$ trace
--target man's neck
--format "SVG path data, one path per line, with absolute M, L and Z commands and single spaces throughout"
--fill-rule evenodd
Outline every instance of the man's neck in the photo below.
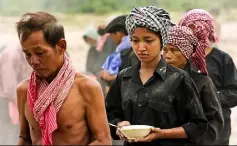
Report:
M 57 75 L 60 70 L 60 69 L 54 72 L 54 73 L 47 77 L 46 76 L 46 81 L 49 83 L 51 83 Z
M 59 66 L 56 71 L 47 77 L 46 76 L 46 81 L 49 83 L 51 83 L 57 75 L 58 73 L 61 69 L 64 63 L 64 59 L 63 58 Z

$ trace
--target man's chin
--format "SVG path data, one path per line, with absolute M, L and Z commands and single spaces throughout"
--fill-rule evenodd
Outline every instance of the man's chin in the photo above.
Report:
M 46 78 L 47 76 L 47 75 L 40 72 L 36 72 L 36 75 L 42 78 Z

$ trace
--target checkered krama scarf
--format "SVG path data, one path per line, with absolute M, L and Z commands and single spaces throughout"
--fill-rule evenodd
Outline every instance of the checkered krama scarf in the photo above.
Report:
M 198 42 L 197 49 L 193 56 L 193 64 L 198 68 L 200 68 L 200 71 L 203 73 L 207 74 L 207 71 L 205 57 L 205 50 L 210 44 L 211 43 L 217 42 L 217 37 L 215 33 L 214 25 L 214 21 L 212 17 L 207 11 L 200 9 L 193 9 L 186 13 L 181 19 L 178 25 L 190 27 L 192 24 L 194 27 L 193 31 L 195 36 L 198 38 Z
M 57 75 L 51 83 L 48 83 L 45 79 L 40 77 L 34 71 L 31 75 L 30 82 L 29 80 L 28 95 L 28 102 L 30 109 L 34 116 L 36 120 L 39 124 L 41 129 L 42 137 L 42 145 L 52 145 L 52 135 L 54 131 L 58 128 L 57 121 L 57 113 L 59 112 L 60 108 L 62 105 L 69 92 L 70 88 L 71 88 L 74 81 L 75 75 L 75 71 L 71 64 L 70 60 L 69 59 L 65 53 L 64 58 L 64 63 Z
M 173 26 L 168 33 L 168 43 L 166 44 L 169 44 L 178 48 L 182 53 L 188 60 L 190 59 L 192 55 L 195 50 L 198 43 L 198 39 L 194 36 L 193 32 L 190 28 L 183 26 Z
M 139 27 L 144 27 L 150 30 L 158 33 L 161 35 L 162 43 L 162 49 L 167 43 L 168 35 L 167 37 L 168 29 L 174 24 L 170 21 L 170 17 L 168 12 L 161 8 L 157 8 L 156 6 L 148 6 L 144 7 L 139 7 L 133 8 L 128 16 L 127 15 L 126 22 L 126 28 L 128 32 L 129 35 L 133 35 L 132 34 L 138 26 Z

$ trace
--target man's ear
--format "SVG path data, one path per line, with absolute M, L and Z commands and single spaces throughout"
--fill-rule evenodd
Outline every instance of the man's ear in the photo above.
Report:
M 62 38 L 62 39 L 59 40 L 56 45 L 56 48 L 59 50 L 60 54 L 64 54 L 66 51 L 67 45 L 66 40 Z

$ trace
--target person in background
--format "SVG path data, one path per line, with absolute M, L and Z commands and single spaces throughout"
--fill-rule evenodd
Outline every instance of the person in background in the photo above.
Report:
M 89 27 L 91 28 L 87 28 L 84 33 L 83 36 L 84 41 L 90 46 L 87 57 L 86 64 L 86 72 L 92 73 L 92 74 L 96 75 L 99 70 L 96 70 L 99 68 L 95 66 L 98 59 L 99 53 L 101 53 L 96 50 L 96 49 L 99 36 L 98 31 L 96 27 Z
M 117 46 L 114 52 L 107 57 L 102 67 L 103 70 L 99 73 L 100 78 L 102 78 L 107 84 L 106 91 L 104 92 L 107 92 L 111 83 L 116 77 L 119 72 L 120 67 L 122 60 L 121 56 L 121 52 L 125 50 L 131 49 L 131 45 L 129 36 L 126 35 L 128 35 L 127 31 L 125 27 L 125 23 L 126 17 L 128 15 L 122 15 L 113 19 L 107 26 L 105 30 L 106 30 L 106 33 L 110 33 L 112 39 Z
M 192 63 L 191 64 L 192 55 L 195 51 L 196 47 L 198 43 L 198 39 L 194 36 L 192 31 L 190 28 L 183 26 L 173 26 L 168 33 L 168 42 L 163 51 L 163 55 L 167 63 L 171 65 L 186 71 L 191 77 L 194 81 L 196 85 L 199 92 L 204 112 L 206 117 L 208 121 L 208 128 L 203 137 L 198 139 L 197 143 L 201 145 L 208 145 L 212 144 L 219 139 L 219 132 L 223 129 L 224 123 L 223 115 L 221 106 L 218 94 L 216 89 L 210 77 L 205 74 L 200 73 L 198 68 L 194 67 Z
M 96 62 L 94 63 L 97 65 L 94 65 L 98 68 L 97 70 L 101 71 L 101 67 L 104 63 L 107 57 L 112 53 L 113 53 L 116 47 L 116 45 L 112 39 L 111 35 L 105 31 L 106 25 L 100 25 L 99 27 L 98 25 L 98 30 L 99 38 L 97 42 L 97 46 L 96 49 L 99 53 L 100 52 Z M 97 76 L 99 73 L 100 72 L 97 72 Z
M 16 140 L 18 139 L 19 119 L 19 117 L 17 107 L 17 96 L 15 91 L 17 87 L 18 84 L 25 79 L 29 77 L 32 70 L 26 61 L 20 44 L 19 41 L 11 39 L 13 40 L 5 42 L 1 45 L 0 60 L 0 114 L 1 118 L 0 123 L 0 127 L 2 132 L 0 138 L 0 144 L 5 145 L 14 145 Z
M 217 37 L 215 31 L 214 22 L 212 17 L 207 11 L 200 9 L 193 9 L 186 13 L 180 20 L 179 25 L 184 26 L 190 27 L 193 31 L 195 36 L 197 37 L 199 42 L 197 47 L 197 51 L 193 57 L 198 57 L 203 59 L 202 61 L 196 62 L 203 67 L 202 72 L 207 73 L 212 80 L 217 89 L 217 93 L 220 98 L 220 102 L 221 102 L 224 119 L 224 126 L 223 130 L 219 133 L 219 140 L 217 140 L 215 144 L 222 145 L 229 145 L 229 140 L 231 133 L 231 109 L 237 105 L 237 70 L 232 58 L 224 51 L 212 46 L 212 44 L 217 42 Z
M 176 68 L 166 63 L 164 59 L 161 55 L 161 51 L 166 44 L 168 38 L 167 33 L 172 24 L 170 20 L 169 13 L 162 9 L 154 6 L 147 6 L 145 7 L 137 7 L 132 9 L 126 20 L 126 27 L 131 40 L 132 47 L 136 55 L 139 59 L 138 63 L 121 71 L 113 82 L 106 98 L 106 109 L 109 122 L 120 127 L 131 125 L 149 125 L 155 127 L 151 129 L 151 133 L 145 137 L 130 141 L 132 143 L 127 143 L 128 139 L 121 134 L 119 128 L 116 129 L 111 127 L 111 133 L 114 139 L 123 139 L 126 141 L 126 145 L 136 146 L 149 145 L 182 145 L 195 144 L 197 139 L 205 132 L 207 125 L 207 121 L 204 114 L 202 106 L 199 100 L 199 95 L 196 86 L 190 77 L 186 72 Z

